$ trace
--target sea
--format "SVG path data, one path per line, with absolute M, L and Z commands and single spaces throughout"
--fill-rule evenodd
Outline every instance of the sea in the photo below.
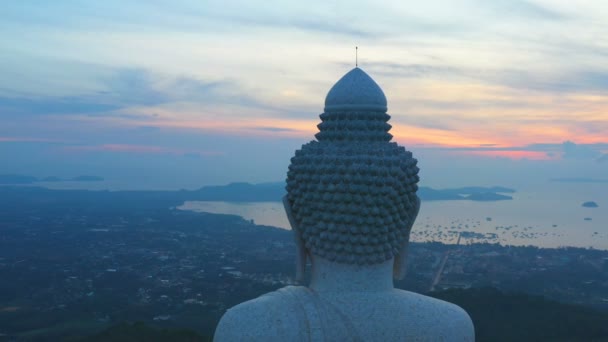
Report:
M 420 242 L 433 241 L 445 243 L 456 243 L 460 236 L 460 244 L 484 242 L 497 243 L 504 245 L 530 245 L 550 248 L 570 246 L 608 250 L 608 183 L 570 183 L 553 182 L 527 187 L 525 191 L 518 191 L 512 194 L 513 200 L 487 202 L 461 201 L 423 201 L 420 212 L 411 233 L 411 240 Z M 187 201 L 178 209 L 206 212 L 238 215 L 257 224 L 291 229 L 281 202 L 261 202 L 245 203 L 206 201 Z M 582 203 L 592 201 L 598 204 L 597 208 L 582 207 Z

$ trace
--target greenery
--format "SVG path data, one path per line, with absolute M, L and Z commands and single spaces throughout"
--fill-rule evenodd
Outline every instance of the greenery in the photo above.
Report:
M 151 327 L 141 322 L 136 322 L 131 324 L 127 323 L 118 324 L 92 336 L 74 341 L 83 342 L 104 342 L 108 341 L 117 342 L 159 342 L 163 341 L 180 342 L 194 342 L 211 341 L 211 338 L 200 335 L 192 330 L 182 329 L 159 329 Z
M 566 304 L 548 300 L 539 296 L 532 296 L 520 293 L 505 293 L 493 288 L 477 288 L 468 290 L 454 289 L 428 294 L 434 297 L 456 304 L 465 309 L 473 321 L 475 327 L 476 341 L 608 341 L 608 313 L 581 306 Z
M 436 298 L 451 302 L 465 309 L 471 317 L 475 327 L 476 341 L 608 341 L 608 313 L 581 306 L 560 303 L 537 296 L 532 296 L 521 293 L 505 293 L 493 288 L 478 288 L 474 289 L 453 289 L 428 294 Z M 77 341 L 119 341 L 210 341 L 211 338 L 202 336 L 193 331 L 184 329 L 159 329 L 148 326 L 141 322 L 131 324 L 125 323 L 114 326 L 100 333 Z

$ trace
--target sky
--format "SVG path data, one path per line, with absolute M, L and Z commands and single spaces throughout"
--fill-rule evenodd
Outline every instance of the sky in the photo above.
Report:
M 50 176 L 71 177 L 83 174 L 99 175 L 121 188 L 188 188 L 239 181 L 264 182 L 283 180 L 293 151 L 313 138 L 327 92 L 340 77 L 355 66 L 355 46 L 359 46 L 358 65 L 377 81 L 387 96 L 394 139 L 418 156 L 423 184 L 438 186 L 471 185 L 518 185 L 561 177 L 608 178 L 608 4 L 603 1 L 530 0 L 380 1 L 250 1 L 214 0 L 132 1 L 22 0 L 6 2 L 0 11 L 0 174 L 17 173 L 41 177 Z

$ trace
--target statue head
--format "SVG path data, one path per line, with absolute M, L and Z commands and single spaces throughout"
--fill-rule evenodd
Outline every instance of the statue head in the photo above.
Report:
M 403 277 L 408 242 L 411 228 L 418 213 L 420 201 L 416 194 L 419 180 L 417 162 L 410 152 L 392 141 L 386 97 L 375 81 L 359 68 L 355 68 L 340 79 L 331 89 L 326 97 L 324 113 L 320 115 L 319 133 L 315 135 L 316 139 L 302 146 L 291 160 L 287 177 L 287 193 L 284 202 L 300 251 L 298 272 L 301 279 L 306 255 L 313 255 L 337 263 L 364 265 L 379 264 L 391 259 L 395 259 L 395 277 Z
M 214 341 L 265 340 L 358 341 L 395 340 L 451 340 L 474 341 L 474 329 L 470 319 L 462 309 L 439 300 L 394 288 L 390 273 L 398 279 L 404 276 L 410 231 L 420 208 L 420 201 L 417 196 L 418 168 L 412 154 L 392 141 L 385 97 L 379 86 L 361 69 L 355 68 L 339 80 L 328 93 L 315 140 L 303 145 L 291 160 L 287 177 L 287 194 L 283 200 L 297 246 L 297 279 L 302 280 L 307 258 L 312 259 L 311 286 L 288 286 L 237 306 L 226 313 L 217 327 Z

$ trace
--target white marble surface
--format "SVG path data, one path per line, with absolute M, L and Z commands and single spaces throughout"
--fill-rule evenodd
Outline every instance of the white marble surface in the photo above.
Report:
M 290 286 L 241 304 L 231 309 L 224 315 L 217 328 L 214 340 L 219 342 L 226 341 L 474 341 L 474 331 L 472 323 L 465 311 L 455 305 L 418 294 L 393 288 L 392 280 L 393 260 L 373 266 L 340 264 L 313 257 L 313 277 L 309 287 Z
M 385 112 L 387 109 L 387 100 L 382 90 L 374 80 L 360 68 L 355 68 L 346 74 L 331 88 L 326 97 L 325 104 L 325 111 L 350 110 L 372 110 Z
M 393 276 L 400 278 L 405 272 L 410 230 L 421 205 L 416 193 L 418 178 L 417 162 L 410 152 L 390 141 L 386 99 L 380 87 L 358 67 L 340 79 L 328 93 L 316 141 L 306 144 L 297 152 L 289 167 L 287 185 L 288 194 L 284 199 L 285 208 L 293 231 L 297 250 L 296 277 L 301 279 L 306 267 L 306 258 L 311 258 L 312 269 L 310 287 L 291 286 L 269 293 L 228 310 L 217 327 L 214 339 L 219 342 L 230 341 L 474 341 L 474 330 L 470 318 L 461 308 L 440 300 L 393 288 Z

